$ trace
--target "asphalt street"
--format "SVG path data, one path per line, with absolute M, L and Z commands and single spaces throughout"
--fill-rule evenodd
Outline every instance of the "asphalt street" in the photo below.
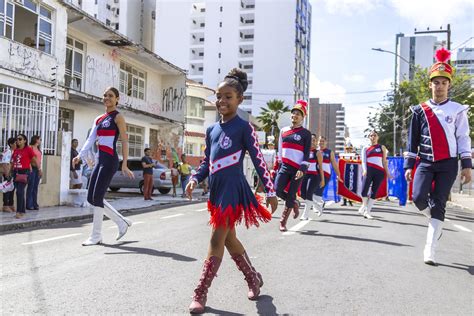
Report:
M 265 282 L 259 301 L 249 301 L 246 297 L 247 287 L 242 275 L 227 253 L 209 292 L 207 313 L 231 315 L 259 315 L 390 314 L 426 315 L 431 314 L 472 315 L 474 307 L 473 213 L 460 209 L 450 209 L 438 252 L 439 267 L 428 266 L 423 263 L 422 251 L 425 240 L 427 219 L 416 212 L 411 206 L 402 208 L 391 202 L 380 202 L 375 205 L 373 212 L 374 220 L 366 220 L 358 214 L 356 207 L 329 206 L 321 218 L 312 213 L 310 221 L 289 220 L 287 233 L 278 232 L 278 222 L 282 207 L 276 212 L 272 221 L 257 228 L 238 227 L 238 235 L 246 248 L 254 266 L 262 273 Z M 111 221 L 104 221 L 104 245 L 83 248 L 80 243 L 87 238 L 91 228 L 91 221 L 75 222 L 42 228 L 14 231 L 0 235 L 1 256 L 0 297 L 1 315 L 34 314 L 85 314 L 94 315 L 117 314 L 177 315 L 186 314 L 207 250 L 210 233 L 205 202 L 131 215 L 134 224 L 120 243 L 115 241 L 116 229 Z

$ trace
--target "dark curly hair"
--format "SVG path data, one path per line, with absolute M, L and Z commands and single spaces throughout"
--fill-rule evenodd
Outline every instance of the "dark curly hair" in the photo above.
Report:
M 234 88 L 239 96 L 243 95 L 243 94 L 246 90 L 248 86 L 247 73 L 242 70 L 238 68 L 233 68 L 224 78 L 224 79 L 223 83 Z

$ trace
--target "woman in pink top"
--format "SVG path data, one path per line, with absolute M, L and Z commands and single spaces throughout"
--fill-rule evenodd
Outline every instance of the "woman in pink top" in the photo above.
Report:
M 39 183 L 42 176 L 42 153 L 40 149 L 41 141 L 41 137 L 37 135 L 33 135 L 31 139 L 30 144 L 36 158 L 36 163 L 31 165 L 31 171 L 30 175 L 28 179 L 28 184 L 26 198 L 26 210 L 38 210 L 39 206 L 37 200 Z

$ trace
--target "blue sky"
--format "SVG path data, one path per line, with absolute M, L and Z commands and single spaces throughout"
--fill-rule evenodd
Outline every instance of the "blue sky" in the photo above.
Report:
M 346 123 L 349 127 L 352 141 L 356 147 L 367 143 L 363 136 L 363 131 L 367 126 L 367 116 L 372 107 L 377 107 L 378 101 L 382 101 L 386 92 L 359 94 L 352 94 L 352 92 L 375 90 L 388 90 L 394 77 L 394 55 L 372 51 L 372 47 L 395 51 L 395 34 L 401 32 L 408 36 L 413 34 L 415 27 L 419 30 L 428 28 L 433 29 L 446 28 L 447 23 L 451 24 L 452 34 L 451 47 L 454 48 L 474 36 L 474 6 L 472 1 L 464 0 L 319 0 L 309 0 L 312 4 L 312 32 L 311 57 L 310 97 L 320 97 L 323 102 L 342 102 L 346 109 Z M 434 34 L 441 40 L 447 39 L 445 34 Z M 474 47 L 474 40 L 472 39 L 466 43 L 468 47 Z

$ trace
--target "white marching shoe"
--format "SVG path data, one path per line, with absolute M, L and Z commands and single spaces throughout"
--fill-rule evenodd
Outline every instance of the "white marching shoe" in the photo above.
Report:
M 305 203 L 305 207 L 302 214 L 300 218 L 300 220 L 309 220 L 309 218 L 308 214 L 311 209 L 313 206 L 313 202 L 308 200 L 306 200 Z
M 93 216 L 93 226 L 91 235 L 87 240 L 82 243 L 83 246 L 90 246 L 100 244 L 102 241 L 102 237 L 101 232 L 102 228 L 103 216 L 104 209 L 100 207 L 94 207 Z
M 365 210 L 364 214 L 363 214 L 366 219 L 373 219 L 373 217 L 371 215 L 371 211 L 372 207 L 375 202 L 375 200 L 369 198 L 367 202 L 367 206 Z
M 109 203 L 105 200 L 104 199 L 104 203 L 105 209 L 104 207 L 105 215 L 108 217 L 113 221 L 114 221 L 118 228 L 118 234 L 116 238 L 117 241 L 121 239 L 127 232 L 128 231 L 128 227 L 132 226 L 132 221 L 126 218 L 121 214 Z
M 361 215 L 365 214 L 367 208 L 368 198 L 366 197 L 362 197 L 362 204 L 360 208 L 358 209 L 358 213 Z
M 437 219 L 430 218 L 428 228 L 426 242 L 424 250 L 424 263 L 429 265 L 438 266 L 435 258 L 435 253 L 438 243 L 438 241 L 441 236 L 442 232 L 443 222 Z

